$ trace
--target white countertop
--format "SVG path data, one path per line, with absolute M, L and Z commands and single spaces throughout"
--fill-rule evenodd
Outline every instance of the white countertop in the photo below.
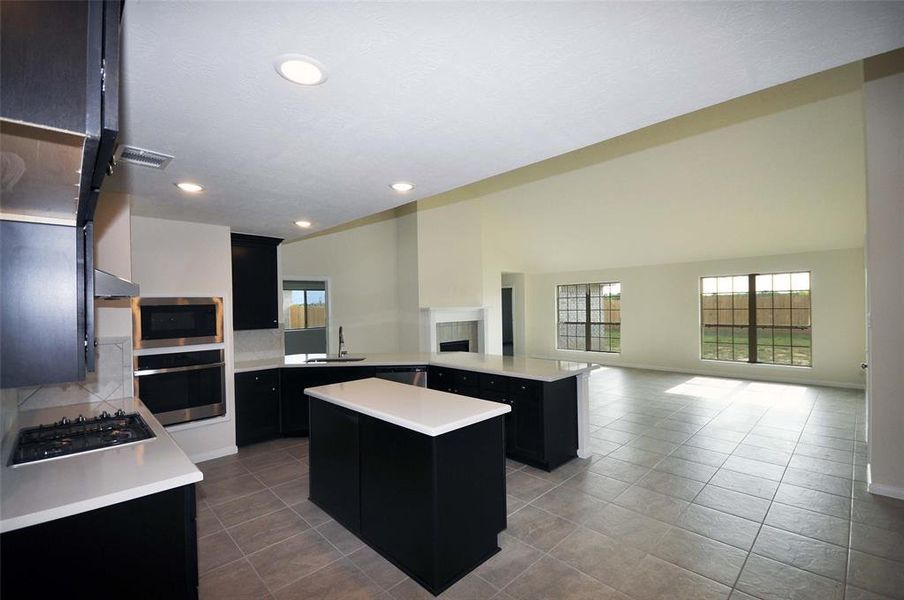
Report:
M 551 382 L 569 377 L 598 368 L 596 364 L 590 363 L 534 358 L 523 356 L 506 356 L 461 352 L 443 353 L 377 354 L 368 354 L 362 361 L 319 363 L 306 363 L 309 358 L 323 357 L 323 354 L 302 354 L 270 359 L 246 361 L 235 361 L 234 373 L 279 368 L 334 367 L 375 366 L 402 366 L 431 365 L 513 377 Z
M 434 437 L 510 412 L 510 405 L 462 396 L 376 378 L 358 380 L 305 389 L 306 394 L 349 409 L 411 430 Z
M 138 412 L 157 438 L 130 445 L 71 455 L 48 461 L 9 466 L 9 461 L 19 429 L 45 423 L 52 423 L 64 416 L 71 418 L 81 414 L 89 418 L 110 407 L 102 402 L 64 406 L 20 412 L 15 427 L 3 438 L 2 451 L 3 465 L 0 471 L 0 531 L 6 532 L 134 499 L 200 481 L 203 475 L 173 440 L 157 420 L 137 398 L 115 401 L 127 412 Z

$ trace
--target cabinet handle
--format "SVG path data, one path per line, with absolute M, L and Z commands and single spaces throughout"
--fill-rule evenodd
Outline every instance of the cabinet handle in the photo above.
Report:
M 255 381 L 259 381 L 259 377 L 255 376 Z
M 273 391 L 274 391 L 275 393 L 276 389 L 275 387 L 270 390 Z

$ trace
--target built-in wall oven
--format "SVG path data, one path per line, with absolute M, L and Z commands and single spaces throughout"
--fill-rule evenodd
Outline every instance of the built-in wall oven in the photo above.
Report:
M 223 343 L 223 300 L 218 297 L 195 298 L 147 297 L 132 298 L 133 345 L 135 349 L 177 347 L 202 344 Z
M 170 352 L 138 355 L 134 357 L 134 371 L 135 393 L 164 426 L 219 416 L 226 414 L 225 389 L 225 366 L 223 349 Z

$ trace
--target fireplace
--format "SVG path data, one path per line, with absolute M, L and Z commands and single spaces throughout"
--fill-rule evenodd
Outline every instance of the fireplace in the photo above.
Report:
M 463 340 L 459 340 L 439 342 L 439 352 L 470 352 L 470 341 L 466 339 Z
M 421 350 L 429 352 L 464 351 L 484 353 L 484 328 L 486 317 L 486 307 L 459 307 L 457 308 L 422 308 L 421 323 L 422 330 L 421 341 Z

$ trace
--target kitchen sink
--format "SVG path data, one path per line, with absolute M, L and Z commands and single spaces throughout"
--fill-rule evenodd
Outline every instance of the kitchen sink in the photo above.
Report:
M 352 362 L 363 361 L 367 357 L 361 356 L 357 356 L 353 357 L 333 357 L 311 358 L 304 361 L 307 363 L 337 363 Z

